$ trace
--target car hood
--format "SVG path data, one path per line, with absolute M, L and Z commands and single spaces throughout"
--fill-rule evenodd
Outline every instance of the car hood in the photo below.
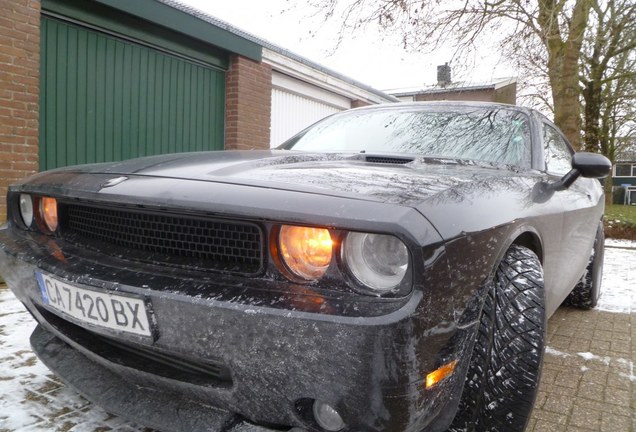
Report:
M 318 194 L 412 206 L 467 184 L 497 182 L 519 174 L 509 169 L 451 159 L 427 158 L 407 158 L 400 156 L 353 154 L 325 154 L 274 150 L 270 151 L 234 151 L 190 153 L 155 156 L 108 164 L 95 164 L 66 168 L 61 170 L 118 176 L 137 176 L 171 178 L 234 184 Z

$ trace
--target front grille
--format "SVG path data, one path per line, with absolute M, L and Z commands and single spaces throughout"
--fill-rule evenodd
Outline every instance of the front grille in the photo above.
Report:
M 113 256 L 161 265 L 167 265 L 206 270 L 213 270 L 245 274 L 255 274 L 263 268 L 263 237 L 261 229 L 256 224 L 219 219 L 116 208 L 99 207 L 95 205 L 71 204 L 60 204 L 61 228 L 61 235 L 71 243 Z

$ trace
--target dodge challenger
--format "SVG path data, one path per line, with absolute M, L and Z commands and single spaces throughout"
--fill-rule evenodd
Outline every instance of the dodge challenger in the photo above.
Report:
M 34 352 L 63 381 L 106 410 L 163 431 L 317 431 L 524 431 L 532 410 L 541 373 L 547 318 L 564 302 L 591 309 L 598 301 L 602 268 L 604 195 L 599 179 L 608 175 L 611 163 L 601 155 L 575 152 L 562 134 L 546 117 L 530 109 L 498 104 L 444 102 L 382 105 L 351 110 L 323 119 L 273 150 L 184 153 L 62 168 L 36 174 L 9 188 L 7 223 L 0 231 L 0 274 L 38 323 L 30 339 Z

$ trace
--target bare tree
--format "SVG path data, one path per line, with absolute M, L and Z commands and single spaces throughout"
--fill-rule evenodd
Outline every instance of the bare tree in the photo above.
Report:
M 511 51 L 510 47 L 524 45 L 523 41 L 539 40 L 540 51 L 545 61 L 544 65 L 549 83 L 555 122 L 577 149 L 581 145 L 581 108 L 579 86 L 579 62 L 585 33 L 589 24 L 589 18 L 593 0 L 360 0 L 308 0 L 310 4 L 322 11 L 327 19 L 338 19 L 341 23 L 340 39 L 369 23 L 376 23 L 388 30 L 400 32 L 404 45 L 413 50 L 422 48 L 431 51 L 444 44 L 452 41 L 459 57 L 473 51 L 483 41 L 497 37 L 505 50 Z
M 589 30 L 583 50 L 581 73 L 582 94 L 584 102 L 584 129 L 585 149 L 589 151 L 600 151 L 613 161 L 620 142 L 616 138 L 622 134 L 628 134 L 630 126 L 633 122 L 636 79 L 636 3 L 632 0 L 613 0 L 605 2 L 594 1 L 592 18 L 596 27 Z
M 591 4 L 591 9 L 580 61 L 580 95 L 582 106 L 582 118 L 583 148 L 588 151 L 601 152 L 614 162 L 621 149 L 631 139 L 623 139 L 634 133 L 636 87 L 636 3 L 632 0 L 594 0 Z M 521 73 L 524 89 L 520 97 L 526 105 L 534 106 L 545 112 L 553 110 L 547 62 L 547 55 L 542 43 L 531 35 L 508 41 L 505 45 L 507 58 L 512 59 L 515 66 Z

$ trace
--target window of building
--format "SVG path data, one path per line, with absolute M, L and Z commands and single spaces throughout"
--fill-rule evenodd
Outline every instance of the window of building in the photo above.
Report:
M 615 177 L 636 177 L 636 164 L 617 163 L 615 169 Z

